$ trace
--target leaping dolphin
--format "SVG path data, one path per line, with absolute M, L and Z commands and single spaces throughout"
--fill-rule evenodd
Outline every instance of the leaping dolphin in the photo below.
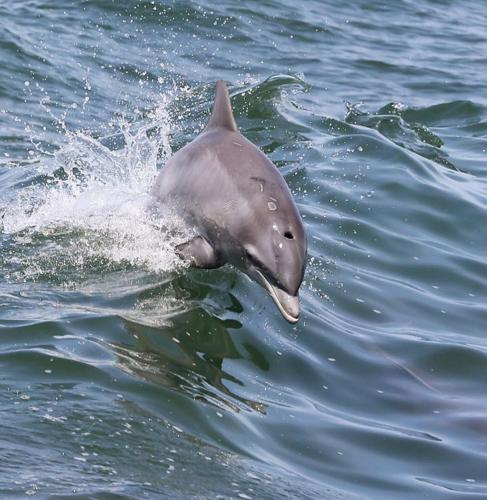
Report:
M 197 236 L 177 247 L 178 255 L 195 267 L 211 269 L 230 263 L 259 283 L 268 291 L 285 319 L 292 323 L 298 322 L 299 313 L 298 291 L 304 275 L 307 246 L 306 236 L 302 221 L 287 184 L 273 163 L 253 144 L 238 132 L 227 88 L 223 80 L 216 83 L 216 95 L 211 117 L 202 133 L 175 154 L 164 167 L 158 177 L 151 193 L 156 204 L 169 205 L 176 209 L 190 225 L 196 229 Z

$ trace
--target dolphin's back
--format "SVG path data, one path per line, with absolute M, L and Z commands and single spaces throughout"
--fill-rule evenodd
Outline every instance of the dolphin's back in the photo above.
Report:
M 253 144 L 244 137 L 237 129 L 227 88 L 224 82 L 220 80 L 216 85 L 216 94 L 212 113 L 204 130 L 197 138 L 177 152 L 164 167 L 152 192 L 153 196 L 166 203 L 177 203 L 192 212 L 199 210 L 198 205 L 204 204 L 206 214 L 213 217 L 222 210 L 230 209 L 238 200 L 240 212 L 246 208 L 241 205 L 251 201 L 256 191 L 271 190 L 277 196 L 284 194 L 285 204 L 294 205 L 287 185 L 272 162 Z
M 273 163 L 254 145 L 238 132 L 219 127 L 208 128 L 194 140 L 176 153 L 163 168 L 151 194 L 162 202 L 177 205 L 192 216 L 198 218 L 204 210 L 205 217 L 217 221 L 228 211 L 237 209 L 241 217 L 250 217 L 255 210 L 256 197 L 261 197 L 265 194 L 270 199 L 278 200 L 281 207 L 285 206 L 296 211 L 287 185 Z

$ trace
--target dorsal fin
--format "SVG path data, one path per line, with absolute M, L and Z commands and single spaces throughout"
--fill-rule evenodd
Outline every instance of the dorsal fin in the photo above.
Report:
M 205 128 L 205 130 L 218 127 L 225 128 L 231 131 L 237 131 L 237 126 L 234 118 L 227 86 L 223 80 L 216 81 L 216 92 L 215 99 L 211 116 Z

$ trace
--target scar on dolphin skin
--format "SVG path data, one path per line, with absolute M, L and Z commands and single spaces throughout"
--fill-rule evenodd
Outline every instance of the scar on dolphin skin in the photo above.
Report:
M 255 177 L 253 176 L 249 178 L 255 181 L 259 184 L 260 192 L 263 192 L 265 187 L 266 181 L 265 179 L 260 177 Z
M 165 165 L 157 178 L 151 193 L 155 204 L 170 204 L 196 231 L 196 237 L 178 246 L 178 254 L 191 266 L 211 269 L 229 263 L 262 286 L 269 294 L 285 319 L 291 323 L 297 323 L 299 316 L 299 289 L 303 279 L 306 264 L 307 240 L 303 223 L 288 186 L 277 168 L 262 151 L 239 132 L 233 114 L 229 93 L 224 81 L 219 80 L 216 85 L 216 93 L 212 113 L 204 130 L 191 142 L 178 151 Z M 272 186 L 272 192 L 265 196 L 267 186 Z

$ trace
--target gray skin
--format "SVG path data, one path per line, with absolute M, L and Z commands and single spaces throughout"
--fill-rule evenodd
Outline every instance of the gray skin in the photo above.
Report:
M 190 225 L 196 228 L 197 236 L 178 247 L 178 254 L 193 266 L 203 268 L 214 268 L 230 263 L 245 273 L 268 291 L 286 320 L 292 323 L 297 322 L 299 315 L 299 303 L 298 292 L 305 270 L 307 243 L 302 221 L 286 182 L 272 162 L 253 144 L 238 132 L 233 115 L 228 91 L 223 80 L 216 83 L 216 96 L 212 114 L 207 125 L 201 134 L 175 154 L 164 167 L 158 177 L 151 193 L 156 205 L 168 205 L 176 209 Z

